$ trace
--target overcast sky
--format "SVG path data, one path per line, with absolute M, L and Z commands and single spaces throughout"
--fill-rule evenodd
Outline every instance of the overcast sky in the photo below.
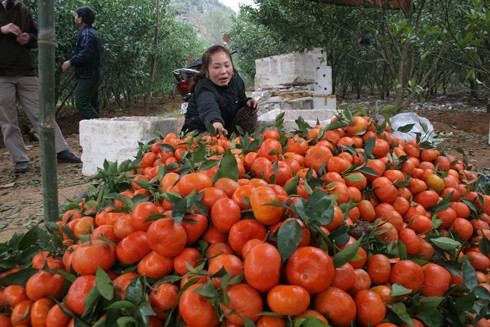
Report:
M 239 4 L 248 4 L 250 5 L 254 3 L 252 0 L 219 0 L 220 2 L 234 10 L 236 12 L 240 11 L 239 10 Z

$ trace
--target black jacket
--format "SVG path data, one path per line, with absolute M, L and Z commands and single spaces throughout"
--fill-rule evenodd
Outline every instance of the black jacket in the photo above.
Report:
M 0 2 L 0 27 L 13 22 L 24 32 L 29 34 L 30 38 L 29 42 L 25 45 L 19 44 L 16 40 L 16 36 L 10 33 L 7 35 L 0 33 L 0 76 L 33 76 L 37 75 L 37 69 L 31 49 L 37 48 L 37 36 L 38 30 L 36 25 L 28 8 L 21 2 L 14 0 L 14 5 L 7 14 L 5 7 Z
M 191 98 L 185 116 L 185 121 L 182 130 L 185 133 L 192 131 L 198 131 L 199 133 L 207 131 L 206 125 L 216 122 L 221 122 L 230 134 L 237 129 L 232 122 L 239 109 L 243 107 L 250 98 L 247 98 L 245 91 L 245 84 L 239 75 L 235 72 L 228 85 L 223 87 L 215 85 L 209 78 L 204 78 L 198 81 Z
M 90 78 L 100 74 L 102 67 L 102 46 L 98 35 L 95 29 L 86 25 L 78 34 L 74 47 L 74 54 L 70 61 L 75 68 L 75 76 L 79 79 Z

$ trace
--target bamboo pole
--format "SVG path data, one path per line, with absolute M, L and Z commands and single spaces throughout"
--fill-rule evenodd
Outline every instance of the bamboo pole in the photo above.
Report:
M 58 218 L 57 167 L 54 136 L 55 114 L 55 33 L 54 10 L 54 0 L 38 0 L 39 20 L 38 46 L 39 50 L 38 60 L 39 66 L 39 97 L 40 115 L 39 120 L 41 155 L 41 168 L 43 187 L 44 223 L 57 221 Z

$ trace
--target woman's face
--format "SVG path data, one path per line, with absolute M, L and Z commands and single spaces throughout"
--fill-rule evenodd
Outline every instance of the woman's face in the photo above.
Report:
M 223 51 L 219 51 L 211 55 L 209 64 L 208 69 L 208 78 L 215 84 L 219 86 L 224 86 L 228 85 L 233 74 L 233 65 L 231 60 L 227 53 Z

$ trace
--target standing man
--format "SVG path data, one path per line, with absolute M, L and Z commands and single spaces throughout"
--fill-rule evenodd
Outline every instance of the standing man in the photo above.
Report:
M 25 149 L 18 121 L 18 114 L 16 106 L 18 100 L 28 118 L 33 126 L 35 131 L 39 134 L 39 100 L 37 71 L 32 54 L 31 49 L 37 47 L 37 27 L 28 8 L 22 3 L 16 0 L 1 0 L 0 11 L 0 125 L 5 145 L 15 165 L 14 173 L 27 173 L 29 159 Z M 60 127 L 54 122 L 55 145 L 58 163 L 81 163 L 81 158 L 69 151 L 69 147 L 61 132 Z
M 75 103 L 80 113 L 84 119 L 92 119 L 100 117 L 99 108 L 98 91 L 101 80 L 102 72 L 102 46 L 98 35 L 96 31 L 92 26 L 95 19 L 95 12 L 92 8 L 84 6 L 77 9 L 74 18 L 74 22 L 80 29 L 74 47 L 74 54 L 72 58 L 64 62 L 61 67 L 64 72 L 72 66 L 75 66 L 75 75 L 78 80 L 75 92 Z

